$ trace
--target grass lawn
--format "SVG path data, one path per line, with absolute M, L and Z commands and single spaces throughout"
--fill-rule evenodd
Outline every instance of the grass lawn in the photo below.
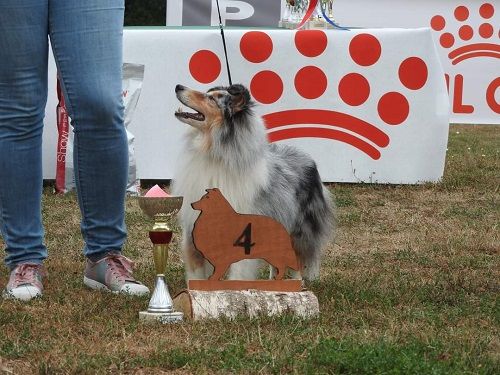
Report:
M 500 308 L 498 300 L 500 289 L 500 126 L 451 126 L 445 175 L 442 183 L 416 186 L 395 186 L 344 184 L 330 185 L 338 204 L 339 228 L 336 243 L 329 246 L 325 253 L 321 279 L 309 286 L 319 297 L 321 316 L 307 322 L 290 316 L 236 321 L 187 322 L 180 325 L 146 326 L 138 323 L 138 312 L 147 308 L 148 298 L 128 298 L 85 290 L 82 281 L 84 262 L 79 225 L 79 213 L 74 195 L 54 196 L 50 187 L 45 190 L 43 213 L 50 256 L 47 262 L 49 274 L 43 299 L 24 304 L 0 299 L 0 374 L 63 373 L 159 373 L 338 374 L 500 374 Z M 146 235 L 150 224 L 142 215 L 136 201 L 132 198 L 127 201 L 127 222 L 129 233 L 125 254 L 136 261 L 136 275 L 150 287 L 153 283 L 153 267 L 150 242 Z M 167 275 L 172 295 L 184 288 L 184 273 L 175 242 Z M 5 285 L 8 274 L 5 266 L 0 266 L 0 287 Z

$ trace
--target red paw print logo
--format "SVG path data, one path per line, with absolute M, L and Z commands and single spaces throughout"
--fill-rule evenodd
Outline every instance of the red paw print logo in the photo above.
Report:
M 273 142 L 295 138 L 322 138 L 335 140 L 351 145 L 377 161 L 381 156 L 381 149 L 387 147 L 390 142 L 389 136 L 383 129 L 387 126 L 403 125 L 412 111 L 408 95 L 423 88 L 428 81 L 428 67 L 424 60 L 416 56 L 409 56 L 402 60 L 394 74 L 398 75 L 400 85 L 394 90 L 389 90 L 381 95 L 372 94 L 370 82 L 363 73 L 381 62 L 383 55 L 382 43 L 374 36 L 366 33 L 355 35 L 350 42 L 348 51 L 353 67 L 353 71 L 345 75 L 337 82 L 331 80 L 322 68 L 314 64 L 316 58 L 321 56 L 326 51 L 329 41 L 326 33 L 320 30 L 299 30 L 294 35 L 294 41 L 297 52 L 311 62 L 294 72 L 293 86 L 285 86 L 279 72 L 267 69 L 260 70 L 251 77 L 249 86 L 252 96 L 263 105 L 276 103 L 287 94 L 297 94 L 304 99 L 296 104 L 302 106 L 326 95 L 339 97 L 348 109 L 344 112 L 328 109 L 299 108 L 265 114 L 263 117 L 267 127 L 269 140 Z M 240 51 L 244 60 L 251 64 L 260 64 L 265 62 L 275 53 L 272 39 L 267 33 L 260 31 L 249 31 L 242 36 L 240 42 Z M 215 82 L 221 71 L 221 61 L 213 51 L 201 50 L 192 55 L 189 65 L 191 75 L 199 82 L 205 84 Z M 376 102 L 377 116 L 383 122 L 381 127 L 345 112 Z
M 494 42 L 500 37 L 499 30 L 494 27 L 492 21 L 495 11 L 494 6 L 490 3 L 484 3 L 477 10 L 481 19 L 481 24 L 475 28 L 468 23 L 472 15 L 470 9 L 465 6 L 458 6 L 454 12 L 454 20 L 447 21 L 443 16 L 439 15 L 434 16 L 431 20 L 431 26 L 433 30 L 440 33 L 439 42 L 442 47 L 450 50 L 448 56 L 454 66 L 455 65 L 470 58 L 485 57 L 500 58 L 500 45 Z M 458 29 L 454 26 L 458 22 Z M 474 43 L 471 39 L 475 39 Z M 476 42 L 479 38 L 480 42 Z

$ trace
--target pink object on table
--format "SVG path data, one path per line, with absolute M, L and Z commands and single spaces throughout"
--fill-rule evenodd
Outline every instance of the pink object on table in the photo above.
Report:
M 149 198 L 158 197 L 168 197 L 172 196 L 167 193 L 157 185 L 156 185 L 149 189 L 148 191 L 145 195 L 145 197 L 151 197 Z

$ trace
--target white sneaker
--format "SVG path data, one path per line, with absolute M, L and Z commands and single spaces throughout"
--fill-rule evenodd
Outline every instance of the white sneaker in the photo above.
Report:
M 42 265 L 31 263 L 22 263 L 15 267 L 11 272 L 9 281 L 2 295 L 4 299 L 14 299 L 22 301 L 28 301 L 34 298 L 42 296 L 43 288 L 42 279 L 46 274 L 46 273 Z
M 91 289 L 95 289 L 109 291 L 116 293 L 121 293 L 138 296 L 147 295 L 151 292 L 145 285 L 134 279 L 132 275 L 133 262 L 129 259 L 118 253 L 111 253 L 97 262 L 92 262 L 88 258 L 84 275 L 84 284 Z

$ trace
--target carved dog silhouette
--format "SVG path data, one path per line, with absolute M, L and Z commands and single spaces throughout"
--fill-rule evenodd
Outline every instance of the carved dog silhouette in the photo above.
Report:
M 230 265 L 243 259 L 263 259 L 276 269 L 276 279 L 283 279 L 287 266 L 296 271 L 300 269 L 298 259 L 292 246 L 291 237 L 281 223 L 267 216 L 246 214 L 240 214 L 236 212 L 218 189 L 206 189 L 207 193 L 198 201 L 191 204 L 193 209 L 202 211 L 195 222 L 192 234 L 195 247 L 214 267 L 214 273 L 208 278 L 213 281 L 222 279 Z

